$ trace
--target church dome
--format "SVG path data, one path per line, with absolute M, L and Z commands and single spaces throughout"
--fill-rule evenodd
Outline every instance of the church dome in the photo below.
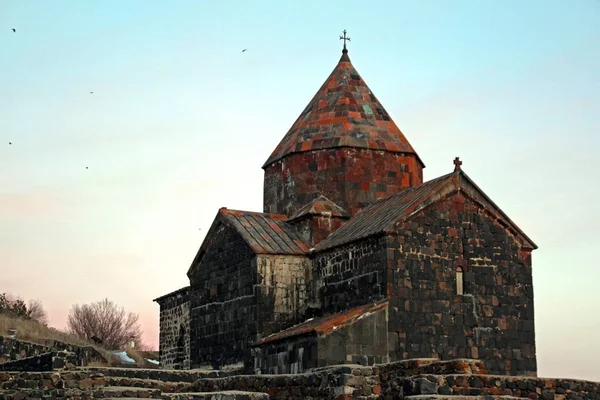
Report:
M 425 167 L 416 152 L 352 64 L 345 49 L 337 65 L 264 164 L 263 168 L 291 154 L 330 148 L 350 147 L 402 153 L 415 155 L 422 167 Z

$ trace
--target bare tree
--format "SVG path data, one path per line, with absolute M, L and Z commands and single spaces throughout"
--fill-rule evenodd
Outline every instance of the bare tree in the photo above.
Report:
M 46 311 L 43 307 L 42 303 L 39 299 L 29 300 L 27 314 L 31 319 L 36 321 L 41 324 L 48 325 L 49 319 L 48 315 Z
M 136 344 L 141 344 L 142 331 L 139 322 L 139 315 L 130 312 L 126 313 L 123 307 L 119 307 L 111 301 L 104 299 L 104 300 L 89 304 L 79 305 L 77 304 L 73 306 L 68 316 L 67 327 L 70 333 L 84 339 L 90 339 L 94 336 L 102 340 L 103 346 L 109 349 L 123 349 L 132 339 Z

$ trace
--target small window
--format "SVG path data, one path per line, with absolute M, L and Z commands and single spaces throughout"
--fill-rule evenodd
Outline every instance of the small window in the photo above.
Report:
M 456 271 L 456 291 L 457 295 L 463 295 L 464 293 L 464 288 L 463 271 L 461 267 L 458 267 Z

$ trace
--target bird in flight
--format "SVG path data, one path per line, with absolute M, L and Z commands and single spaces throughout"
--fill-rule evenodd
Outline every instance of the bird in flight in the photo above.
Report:
M 87 169 L 88 169 L 87 165 L 86 168 Z
M 13 30 L 11 31 L 16 32 L 16 29 L 14 28 L 11 29 Z
M 9 142 L 9 145 L 12 145 L 12 142 Z
M 242 52 L 246 52 L 247 50 L 248 49 L 243 49 Z
M 90 92 L 90 94 L 93 94 L 95 92 Z

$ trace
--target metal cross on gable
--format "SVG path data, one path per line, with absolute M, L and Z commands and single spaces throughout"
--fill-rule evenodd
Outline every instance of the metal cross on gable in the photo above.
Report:
M 455 169 L 453 170 L 457 171 L 461 170 L 462 161 L 460 161 L 459 157 L 455 157 L 454 161 L 453 162 L 455 166 Z
M 344 41 L 343 46 L 343 53 L 347 53 L 346 42 L 347 41 L 352 41 L 349 39 L 351 38 L 346 36 L 347 32 L 344 28 L 343 35 L 342 37 L 340 34 L 339 39 Z

